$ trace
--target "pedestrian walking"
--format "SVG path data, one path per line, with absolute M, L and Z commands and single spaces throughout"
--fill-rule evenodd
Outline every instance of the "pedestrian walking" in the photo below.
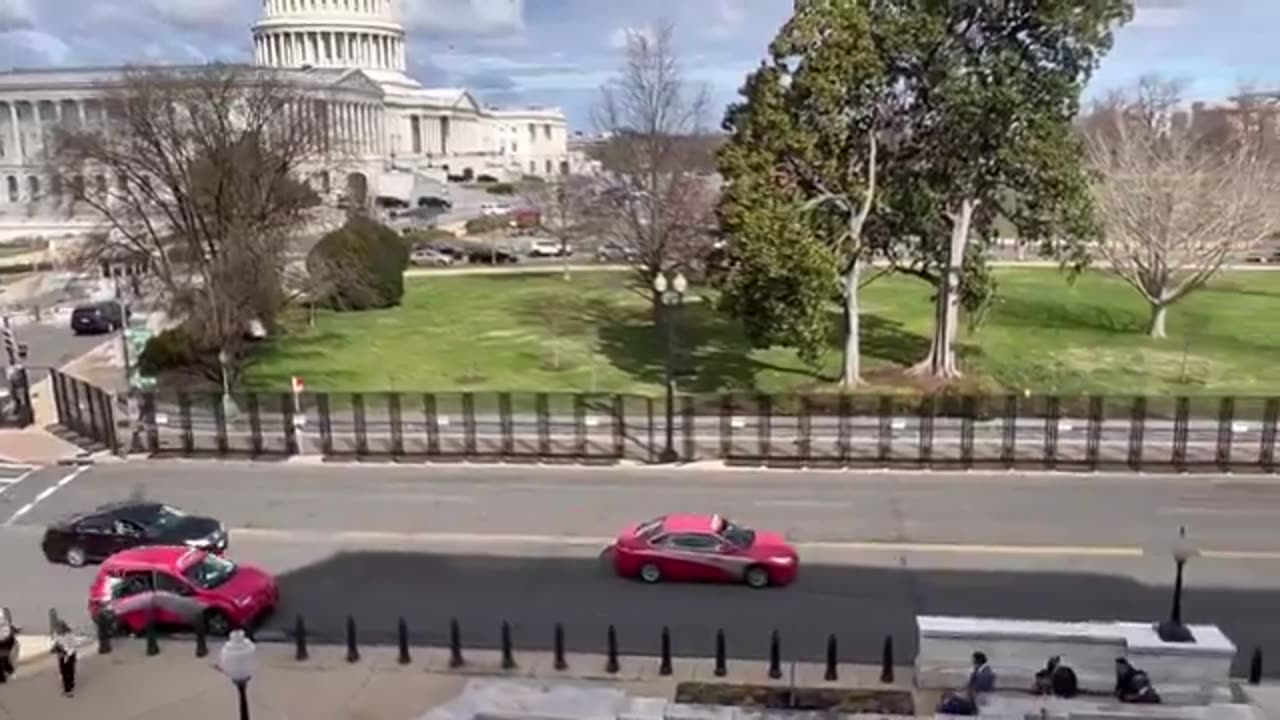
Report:
M 70 627 L 64 621 L 58 620 L 52 642 L 52 648 L 58 660 L 58 666 L 64 697 L 70 697 L 74 694 L 77 656 L 77 641 Z
M 6 683 L 9 677 L 15 673 L 19 644 L 17 636 L 20 630 L 13 625 L 11 613 L 7 607 L 0 611 L 0 684 Z

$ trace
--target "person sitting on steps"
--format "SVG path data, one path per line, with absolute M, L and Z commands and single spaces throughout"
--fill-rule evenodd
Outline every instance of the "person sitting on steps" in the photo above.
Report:
M 1049 660 L 1045 668 L 1037 672 L 1035 678 L 1035 692 L 1039 695 L 1051 695 L 1064 698 L 1072 698 L 1077 696 L 1079 692 L 1078 679 L 1073 669 L 1061 662 L 1061 656 L 1053 656 Z
M 984 695 L 994 692 L 996 688 L 996 675 L 990 666 L 986 654 L 979 651 L 972 654 L 972 669 L 965 687 L 959 691 L 946 693 L 939 704 L 937 712 L 944 714 L 967 716 L 977 715 L 979 706 L 982 702 Z
M 1114 694 L 1122 703 L 1143 704 L 1159 704 L 1161 699 L 1151 683 L 1148 675 L 1142 670 L 1134 667 L 1124 658 L 1117 658 L 1115 662 L 1116 674 L 1116 683 Z

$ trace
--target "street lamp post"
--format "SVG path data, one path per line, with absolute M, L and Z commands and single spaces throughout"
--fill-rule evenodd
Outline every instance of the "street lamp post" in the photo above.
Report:
M 1176 570 L 1170 618 L 1157 627 L 1157 634 L 1164 642 L 1183 643 L 1194 642 L 1194 636 L 1182 621 L 1182 601 L 1184 570 L 1186 563 L 1198 553 L 1195 547 L 1187 540 L 1185 527 L 1181 527 L 1177 538 L 1172 548 L 1172 555 L 1174 559 Z
M 683 274 L 678 272 L 669 281 L 664 273 L 660 272 L 654 276 L 653 287 L 659 301 L 661 321 L 664 326 L 665 336 L 664 364 L 666 392 L 665 415 L 665 446 L 659 458 L 660 462 L 669 464 L 677 462 L 679 458 L 674 446 L 675 387 L 674 370 L 674 331 L 671 310 L 671 304 L 681 304 L 687 287 L 687 281 Z
M 233 630 L 220 652 L 219 668 L 230 678 L 237 690 L 240 720 L 250 720 L 247 693 L 247 687 L 255 669 L 255 661 L 256 649 L 253 642 L 246 637 L 243 630 Z

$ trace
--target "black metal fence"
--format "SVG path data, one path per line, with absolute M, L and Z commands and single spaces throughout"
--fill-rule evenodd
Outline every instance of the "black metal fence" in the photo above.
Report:
M 58 424 L 90 444 L 119 453 L 120 447 L 116 425 L 115 396 L 101 388 L 55 369 L 50 369 L 50 379 L 53 390 Z
M 672 448 L 680 461 L 717 460 L 743 464 L 817 467 L 990 468 L 1275 471 L 1280 398 L 1149 398 L 1009 396 L 910 396 L 819 395 L 781 396 L 727 394 L 714 396 L 677 396 L 671 412 Z M 64 375 L 55 382 L 63 424 L 110 447 L 162 455 L 322 456 L 333 459 L 558 461 L 571 462 L 659 461 L 666 446 L 668 412 L 662 399 L 628 395 L 531 393 L 243 393 L 224 399 L 220 394 L 168 393 L 141 395 L 137 424 L 114 439 L 112 405 L 106 393 Z

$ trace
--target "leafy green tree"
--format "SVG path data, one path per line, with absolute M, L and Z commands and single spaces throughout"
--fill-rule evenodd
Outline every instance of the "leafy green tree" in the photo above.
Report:
M 353 217 L 341 228 L 328 234 L 318 242 L 308 255 L 307 264 L 314 286 L 325 302 L 337 310 L 362 310 L 387 308 L 400 304 L 404 290 L 403 276 L 408 264 L 408 249 L 405 241 L 390 228 L 367 218 Z
M 723 307 L 743 321 L 750 339 L 756 344 L 793 346 L 808 362 L 817 362 L 830 337 L 829 307 L 833 298 L 842 298 L 843 318 L 840 328 L 844 349 L 841 379 L 845 387 L 860 383 L 859 310 L 858 295 L 863 269 L 874 251 L 862 232 L 875 203 L 878 165 L 877 150 L 888 124 L 884 114 L 891 76 L 881 39 L 872 32 L 872 17 L 862 0 L 797 0 L 795 13 L 770 45 L 769 59 L 745 81 L 742 101 L 729 109 L 724 125 L 732 135 L 718 156 L 726 184 L 719 211 L 722 227 L 732 238 L 731 269 L 724 283 Z
M 910 14 L 913 62 L 899 64 L 896 80 L 906 101 L 897 110 L 904 123 L 892 164 L 893 209 L 878 230 L 887 238 L 908 238 L 905 267 L 936 284 L 936 314 L 930 351 L 912 371 L 940 380 L 959 376 L 954 346 L 961 304 L 979 308 L 995 289 L 983 267 L 998 218 L 1005 217 L 1017 227 L 1021 241 L 1040 244 L 1042 250 L 1078 264 L 1084 261 L 1084 248 L 1097 232 L 1079 138 L 1073 127 L 1084 86 L 1103 54 L 1111 47 L 1113 29 L 1133 15 L 1132 0 L 1046 0 L 1036 3 L 967 0 L 914 3 Z

